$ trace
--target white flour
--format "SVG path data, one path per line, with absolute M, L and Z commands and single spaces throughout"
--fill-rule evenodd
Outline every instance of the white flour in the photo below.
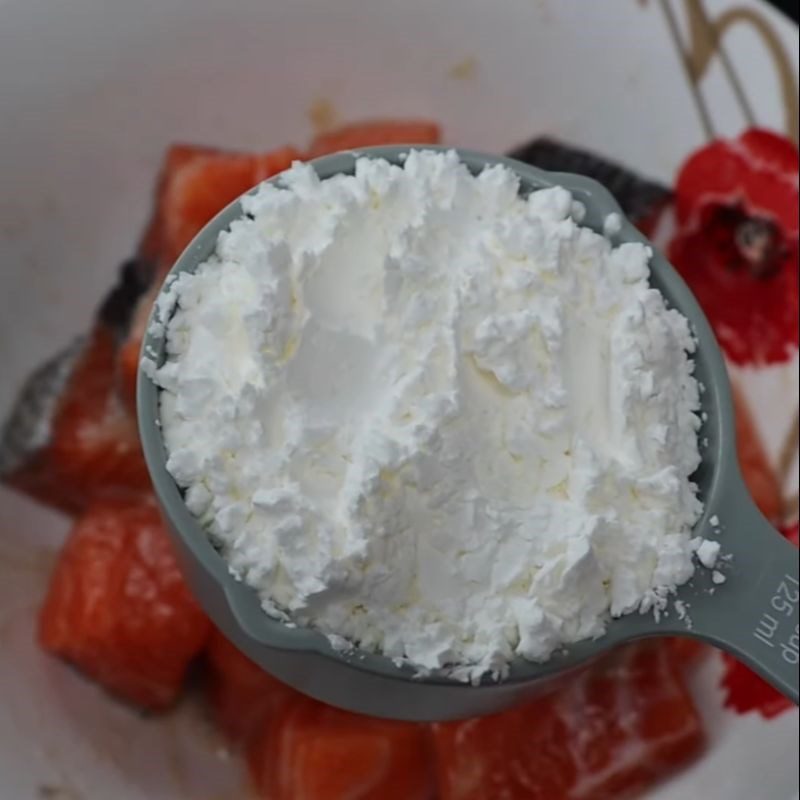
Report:
M 219 238 L 216 257 L 173 283 L 164 308 L 176 297 L 179 307 L 168 325 L 169 363 L 156 372 L 169 469 L 237 576 L 258 590 L 267 612 L 322 631 L 341 647 L 351 643 L 429 669 L 444 667 L 464 681 L 505 672 L 512 657 L 543 660 L 561 645 L 601 634 L 609 617 L 664 605 L 666 595 L 693 574 L 691 528 L 702 509 L 689 477 L 698 464 L 698 389 L 689 355 L 695 346 L 686 321 L 648 283 L 649 249 L 637 244 L 612 245 L 571 218 L 580 208 L 563 188 L 543 190 L 521 200 L 516 177 L 503 167 L 472 177 L 454 155 L 412 152 L 402 168 L 362 158 L 354 174 L 320 182 L 309 167 L 297 165 L 285 176 L 285 189 L 266 185 L 244 203 L 248 215 Z

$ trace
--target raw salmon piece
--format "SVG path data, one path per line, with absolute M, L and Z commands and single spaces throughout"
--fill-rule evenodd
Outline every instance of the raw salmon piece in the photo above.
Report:
M 427 726 L 375 719 L 345 712 L 303 697 L 285 706 L 254 742 L 248 753 L 248 762 L 260 796 L 268 800 L 433 800 L 435 793 Z
M 736 430 L 737 453 L 744 480 L 756 504 L 767 519 L 775 520 L 779 517 L 782 505 L 780 484 L 774 471 L 769 462 L 747 402 L 741 390 L 733 384 L 733 395 Z
M 208 679 L 208 697 L 215 720 L 228 739 L 235 744 L 246 743 L 286 703 L 298 697 L 295 691 L 264 671 L 247 657 L 218 630 L 213 629 L 205 652 L 210 672 Z
M 440 127 L 435 123 L 423 120 L 373 120 L 343 126 L 319 135 L 311 142 L 308 157 L 313 158 L 345 150 L 382 145 L 420 145 L 441 143 Z
M 114 694 L 143 709 L 161 710 L 170 706 L 178 696 L 189 664 L 205 645 L 211 625 L 191 595 L 179 571 L 170 542 L 152 498 L 106 500 L 93 505 L 77 520 L 55 567 L 40 618 L 39 637 L 43 648 L 65 659 Z
M 673 658 L 679 666 L 685 668 L 695 666 L 706 657 L 715 651 L 716 649 L 698 639 L 683 636 L 681 637 L 675 637 L 668 640 L 672 651 Z
M 150 483 L 134 420 L 121 403 L 114 390 L 114 375 L 116 346 L 114 333 L 104 325 L 97 325 L 69 368 L 69 374 L 59 393 L 50 425 L 43 444 L 20 449 L 15 461 L 2 476 L 6 482 L 43 502 L 71 513 L 78 513 L 97 498 L 124 493 L 149 491 Z M 24 389 L 19 402 L 19 421 L 13 415 L 6 429 L 9 435 L 22 431 L 30 415 L 38 413 L 25 393 L 34 388 Z M 37 419 L 36 425 L 46 424 L 46 419 Z
M 434 736 L 438 762 L 440 800 L 485 800 L 492 797 L 507 800 L 619 800 L 634 795 L 693 759 L 703 748 L 704 736 L 699 718 L 667 647 L 657 642 L 626 647 L 577 675 L 570 684 L 552 694 L 512 710 L 484 718 L 434 725 Z
M 164 235 L 161 251 L 161 263 L 168 269 L 200 230 L 219 212 L 238 197 L 262 181 L 290 167 L 301 155 L 289 146 L 263 154 L 248 154 L 220 152 L 193 159 L 172 174 L 163 190 L 161 214 Z
M 164 216 L 163 209 L 164 197 L 176 174 L 189 164 L 207 157 L 213 157 L 218 151 L 212 148 L 180 143 L 170 145 L 165 155 L 156 182 L 153 200 L 153 210 L 139 245 L 138 252 L 141 257 L 158 264 L 162 260 L 165 243 Z
M 683 668 L 690 668 L 695 666 L 699 663 L 707 656 L 714 652 L 714 648 L 697 639 L 686 637 L 675 637 L 667 640 L 672 651 L 672 655 L 676 663 Z

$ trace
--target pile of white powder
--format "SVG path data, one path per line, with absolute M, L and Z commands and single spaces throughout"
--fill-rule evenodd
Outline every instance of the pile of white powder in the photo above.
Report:
M 543 661 L 562 645 L 602 634 L 609 617 L 656 607 L 693 573 L 691 529 L 702 508 L 689 477 L 698 465 L 698 385 L 692 374 L 693 341 L 688 324 L 648 283 L 650 250 L 636 243 L 613 247 L 607 239 L 576 223 L 581 208 L 562 187 L 542 190 L 522 199 L 515 174 L 499 166 L 472 177 L 454 153 L 410 152 L 402 167 L 360 158 L 354 174 L 320 181 L 311 168 L 298 164 L 285 174 L 282 186 L 264 185 L 242 203 L 247 215 L 219 237 L 216 254 L 193 275 L 181 274 L 161 300 L 165 318 L 178 303 L 167 327 L 168 363 L 151 373 L 159 386 L 168 469 L 185 493 L 186 503 L 219 545 L 234 574 L 258 591 L 267 613 L 320 630 L 338 647 L 353 645 L 467 680 L 504 673 L 513 657 Z

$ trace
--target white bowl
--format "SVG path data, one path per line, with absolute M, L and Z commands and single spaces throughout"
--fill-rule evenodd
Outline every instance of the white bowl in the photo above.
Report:
M 381 116 L 421 116 L 440 120 L 448 143 L 498 152 L 544 132 L 593 149 L 668 182 L 684 156 L 703 142 L 703 130 L 658 0 L 549 0 L 371 0 L 271 0 L 143 0 L 132 2 L 105 0 L 0 0 L 0 363 L 0 415 L 5 414 L 25 373 L 83 328 L 123 258 L 131 252 L 149 206 L 153 175 L 166 144 L 177 139 L 246 149 L 305 142 L 311 134 L 310 109 L 324 100 L 342 120 Z M 5 490 L 0 490 L 0 800 L 112 798 L 116 800 L 229 800 L 247 795 L 240 762 L 219 758 L 219 742 L 192 704 L 164 719 L 144 720 L 37 650 L 33 640 L 34 618 L 54 551 L 67 529 L 67 520 Z M 695 689 L 712 738 L 709 753 L 689 770 L 651 793 L 662 800 L 701 796 L 708 800 L 790 800 L 797 792 L 798 715 L 794 710 L 768 723 L 754 715 L 740 717 L 722 708 L 716 661 L 700 672 Z M 781 129 L 785 123 L 776 63 L 757 29 L 747 22 L 730 28 L 724 42 L 762 125 Z M 774 452 L 797 404 L 797 360 L 788 365 L 745 375 L 747 392 L 758 399 L 765 440 Z M 737 134 L 745 123 L 718 57 L 714 57 L 700 84 L 720 134 Z M 774 32 L 797 88 L 797 28 L 761 2 L 707 0 L 711 19 L 735 6 L 754 13 Z M 671 0 L 684 38 L 689 0 Z

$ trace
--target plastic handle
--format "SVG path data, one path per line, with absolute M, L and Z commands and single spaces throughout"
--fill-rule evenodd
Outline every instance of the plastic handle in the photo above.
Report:
M 720 539 L 724 551 L 732 555 L 730 569 L 726 569 L 726 580 L 694 618 L 695 633 L 736 656 L 792 701 L 798 704 L 798 666 L 800 662 L 800 633 L 798 627 L 798 606 L 800 602 L 799 550 L 773 528 L 756 507 L 737 474 L 725 492 L 723 524 L 726 528 Z

